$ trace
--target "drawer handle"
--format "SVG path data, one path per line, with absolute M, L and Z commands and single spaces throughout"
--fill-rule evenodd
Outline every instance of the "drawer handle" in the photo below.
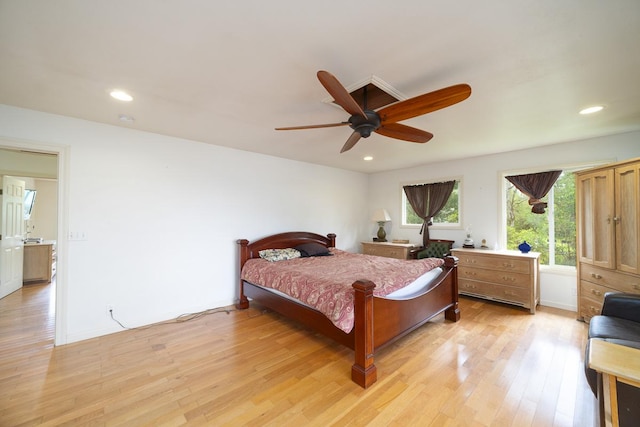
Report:
M 471 276 L 475 277 L 476 273 L 475 271 L 465 271 L 464 274 L 468 275 L 466 276 Z
M 598 290 L 594 289 L 591 290 L 591 291 L 594 295 L 599 296 L 603 295 L 602 294 L 602 292 Z
M 600 274 L 592 273 L 591 272 L 591 276 L 596 279 L 600 279 L 603 277 Z
M 476 285 L 465 284 L 464 287 L 468 289 L 476 289 Z
M 509 291 L 505 290 L 504 293 L 505 295 L 512 296 L 516 296 L 516 293 L 512 291 Z
M 504 262 L 503 265 L 506 268 L 514 268 L 514 265 L 512 263 L 508 262 Z
M 599 310 L 592 306 L 590 306 L 589 309 L 589 311 L 595 314 L 598 314 L 599 312 Z
M 515 282 L 516 280 L 516 278 L 507 276 L 502 276 L 503 281 L 511 282 Z
M 475 264 L 476 262 L 476 260 L 474 259 L 468 259 L 467 257 L 466 262 L 468 263 Z

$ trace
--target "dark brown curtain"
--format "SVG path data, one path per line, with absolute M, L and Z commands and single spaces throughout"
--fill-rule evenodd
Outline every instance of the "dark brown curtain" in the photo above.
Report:
M 406 186 L 403 187 L 407 199 L 415 212 L 423 221 L 422 227 L 420 232 L 423 236 L 423 246 L 427 247 L 429 239 L 429 226 L 432 225 L 432 217 L 436 215 L 446 204 L 452 192 L 455 185 L 455 181 L 450 181 L 446 182 Z
M 538 214 L 543 214 L 548 204 L 540 200 L 545 197 L 563 171 L 560 170 L 551 171 L 529 174 L 509 176 L 505 178 L 512 183 L 516 188 L 529 197 L 529 203 L 532 207 L 532 212 Z

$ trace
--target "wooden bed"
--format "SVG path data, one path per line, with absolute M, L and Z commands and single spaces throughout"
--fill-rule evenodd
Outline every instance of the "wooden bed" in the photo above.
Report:
M 239 299 L 237 305 L 238 309 L 249 309 L 249 298 L 264 306 L 289 318 L 293 319 L 347 347 L 355 351 L 355 360 L 351 370 L 352 381 L 365 388 L 373 384 L 377 379 L 377 370 L 373 360 L 376 351 L 419 327 L 435 316 L 443 312 L 446 319 L 455 322 L 460 318 L 458 303 L 457 270 L 457 257 L 446 257 L 442 272 L 425 292 L 414 298 L 405 300 L 394 300 L 373 296 L 373 290 L 376 285 L 368 280 L 358 280 L 352 284 L 355 293 L 354 308 L 354 327 L 348 334 L 338 328 L 322 313 L 306 305 L 281 296 L 263 287 L 241 280 L 239 282 Z M 326 236 L 308 232 L 287 232 L 266 237 L 251 243 L 244 239 L 238 240 L 240 272 L 247 260 L 259 257 L 259 250 L 292 248 L 304 243 L 318 243 L 329 248 L 334 248 L 336 235 L 331 233 Z

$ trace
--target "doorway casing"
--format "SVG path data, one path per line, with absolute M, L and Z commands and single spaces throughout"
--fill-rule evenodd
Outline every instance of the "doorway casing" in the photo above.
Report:
M 34 141 L 18 140 L 0 136 L 0 148 L 52 154 L 57 155 L 57 237 L 56 252 L 57 260 L 55 306 L 55 333 L 54 342 L 55 346 L 67 344 L 67 291 L 68 241 L 67 237 L 69 228 L 68 223 L 68 203 L 70 146 L 45 143 Z

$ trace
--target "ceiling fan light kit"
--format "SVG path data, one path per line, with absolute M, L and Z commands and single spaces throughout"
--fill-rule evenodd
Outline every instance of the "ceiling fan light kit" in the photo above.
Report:
M 471 93 L 471 87 L 466 84 L 459 84 L 391 104 L 376 111 L 367 108 L 367 86 L 364 86 L 362 96 L 362 107 L 339 81 L 329 72 L 322 70 L 317 73 L 319 81 L 333 98 L 334 102 L 340 106 L 351 115 L 347 122 L 327 124 L 276 128 L 276 130 L 296 130 L 349 125 L 354 130 L 340 151 L 342 153 L 349 150 L 362 138 L 367 138 L 374 132 L 392 138 L 417 143 L 426 143 L 433 137 L 431 133 L 398 123 L 398 122 L 429 113 L 458 103 L 469 97 Z

